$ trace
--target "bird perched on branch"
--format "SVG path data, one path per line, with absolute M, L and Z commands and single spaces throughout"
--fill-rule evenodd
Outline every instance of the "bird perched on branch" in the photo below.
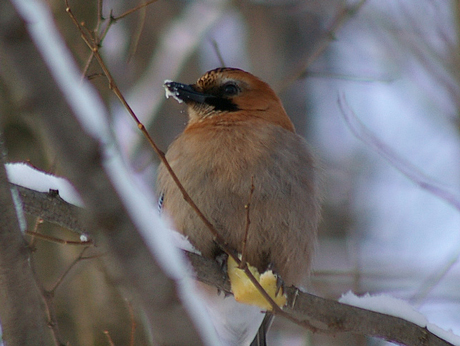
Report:
M 303 286 L 308 278 L 317 235 L 317 227 L 320 211 L 315 163 L 304 139 L 295 133 L 294 127 L 284 109 L 280 100 L 270 86 L 248 72 L 233 68 L 218 68 L 205 73 L 195 84 L 187 85 L 170 81 L 165 82 L 166 94 L 187 105 L 189 120 L 184 132 L 176 138 L 167 151 L 166 158 L 185 189 L 207 219 L 214 226 L 230 248 L 239 253 L 257 273 L 274 272 L 275 279 L 281 278 L 285 285 Z M 254 301 L 255 306 L 235 303 L 232 297 L 217 296 L 217 289 L 200 284 L 208 302 L 217 308 L 209 308 L 218 332 L 225 346 L 250 345 L 265 345 L 264 332 L 271 318 L 264 318 L 260 310 L 270 310 Z M 213 235 L 183 197 L 164 165 L 159 167 L 157 190 L 162 197 L 163 209 L 171 219 L 176 229 L 187 237 L 203 256 L 215 258 L 224 252 Z M 232 283 L 232 289 L 236 297 L 237 284 Z

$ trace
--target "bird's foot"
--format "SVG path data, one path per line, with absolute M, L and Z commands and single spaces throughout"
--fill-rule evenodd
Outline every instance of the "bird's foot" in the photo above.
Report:
M 227 253 L 223 252 L 215 257 L 216 262 L 218 263 L 222 271 L 225 273 L 227 272 L 227 261 L 228 257 L 229 257 Z
M 275 269 L 274 271 L 274 267 L 273 263 L 270 263 L 267 270 L 269 270 L 273 271 L 276 278 L 276 290 L 275 295 L 278 295 L 280 291 L 281 293 L 285 291 L 284 290 L 285 285 L 284 280 L 280 277 L 282 276 L 277 275 Z
M 227 274 L 227 268 L 228 254 L 224 253 L 221 253 L 215 257 L 215 259 L 218 264 L 220 268 L 223 273 Z M 222 292 L 226 298 L 227 296 L 231 295 L 231 294 L 225 291 L 218 289 L 218 292 L 219 296 Z
M 227 261 L 227 269 L 231 284 L 232 291 L 236 300 L 241 303 L 258 306 L 264 310 L 272 310 L 273 308 L 269 301 L 265 298 L 259 290 L 250 280 L 242 268 L 241 270 L 233 258 L 229 257 Z M 254 277 L 260 284 L 265 291 L 280 308 L 286 304 L 286 297 L 283 290 L 277 275 L 270 269 L 260 274 L 257 269 L 251 266 L 247 263 L 249 269 Z

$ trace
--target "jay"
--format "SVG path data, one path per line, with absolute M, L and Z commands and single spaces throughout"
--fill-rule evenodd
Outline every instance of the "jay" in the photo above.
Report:
M 169 81 L 165 82 L 166 94 L 187 105 L 189 119 L 186 128 L 172 143 L 166 153 L 166 158 L 182 184 L 203 214 L 213 224 L 230 248 L 241 254 L 244 250 L 244 257 L 249 265 L 258 273 L 273 271 L 276 278 L 281 279 L 284 285 L 302 287 L 306 284 L 315 247 L 320 210 L 317 173 L 314 159 L 305 140 L 297 134 L 279 98 L 267 83 L 247 72 L 234 68 L 217 68 L 206 73 L 194 84 L 188 85 Z M 255 306 L 238 303 L 233 297 L 219 294 L 216 288 L 199 283 L 199 286 L 223 344 L 227 346 L 266 345 L 265 334 L 271 322 L 271 313 L 264 314 L 261 310 L 270 310 L 254 301 Z M 162 201 L 162 208 L 170 218 L 176 230 L 183 234 L 205 257 L 216 258 L 223 252 L 201 220 L 187 203 L 164 166 L 160 164 L 157 181 L 157 189 Z M 245 209 L 250 197 L 250 210 Z M 248 211 L 250 223 L 246 220 Z

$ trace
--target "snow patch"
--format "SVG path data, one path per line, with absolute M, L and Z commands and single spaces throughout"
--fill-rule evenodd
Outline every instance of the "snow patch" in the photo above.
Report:
M 83 202 L 80 196 L 73 186 L 66 179 L 49 174 L 34 168 L 28 164 L 24 163 L 8 163 L 5 165 L 9 181 L 14 184 L 33 190 L 47 193 L 51 190 L 58 190 L 59 196 L 67 202 L 80 207 L 83 207 Z
M 455 345 L 460 346 L 460 336 L 458 336 L 449 331 L 444 330 L 436 325 L 428 322 L 427 318 L 421 313 L 416 310 L 406 301 L 383 294 L 375 295 L 371 295 L 368 293 L 363 296 L 358 296 L 350 291 L 342 295 L 338 302 L 342 303 L 377 312 L 401 318 L 405 320 L 413 323 L 423 328 L 427 328 L 428 330 L 442 339 Z
M 179 103 L 183 103 L 183 100 L 179 98 L 178 92 L 176 91 L 174 92 L 169 89 L 169 84 L 174 82 L 171 80 L 165 80 L 164 82 L 165 94 L 166 98 L 172 97 Z

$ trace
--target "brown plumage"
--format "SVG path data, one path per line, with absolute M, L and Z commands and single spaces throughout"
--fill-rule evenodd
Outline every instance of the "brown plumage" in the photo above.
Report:
M 166 157 L 183 185 L 202 212 L 215 227 L 232 248 L 241 253 L 246 224 L 246 206 L 250 194 L 252 177 L 254 186 L 250 210 L 250 224 L 247 242 L 247 261 L 261 272 L 271 266 L 287 285 L 303 285 L 308 277 L 310 265 L 315 245 L 319 215 L 318 189 L 314 162 L 304 139 L 296 134 L 294 128 L 279 99 L 269 85 L 247 72 L 231 68 L 220 68 L 207 72 L 192 86 L 167 81 L 165 85 L 170 94 L 188 105 L 189 122 L 183 133 L 176 138 L 167 151 Z M 188 237 L 191 242 L 204 256 L 213 257 L 221 253 L 211 234 L 184 199 L 162 164 L 158 176 L 158 192 L 164 195 L 163 208 L 172 220 L 176 229 Z

